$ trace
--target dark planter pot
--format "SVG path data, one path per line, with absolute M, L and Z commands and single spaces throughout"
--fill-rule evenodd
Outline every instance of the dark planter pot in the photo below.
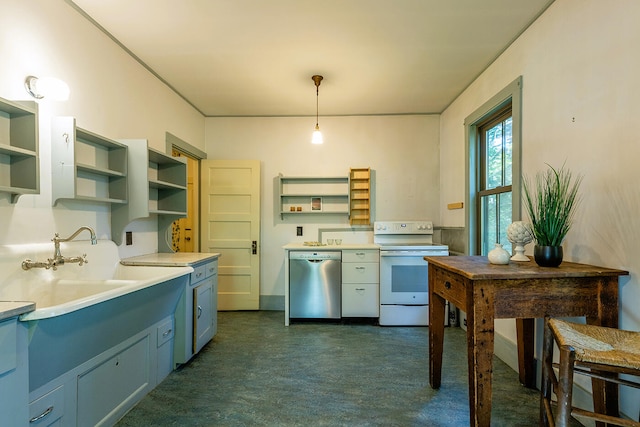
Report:
M 555 267 L 559 266 L 562 262 L 563 256 L 563 250 L 562 246 L 543 246 L 535 245 L 534 250 L 534 258 L 536 262 L 539 266 L 546 267 Z

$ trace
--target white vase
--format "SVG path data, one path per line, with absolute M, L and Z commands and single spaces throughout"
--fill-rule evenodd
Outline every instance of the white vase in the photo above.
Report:
M 495 248 L 491 250 L 488 254 L 488 259 L 490 263 L 495 264 L 499 264 L 501 265 L 508 264 L 511 256 L 508 251 L 505 250 L 500 243 L 496 243 Z

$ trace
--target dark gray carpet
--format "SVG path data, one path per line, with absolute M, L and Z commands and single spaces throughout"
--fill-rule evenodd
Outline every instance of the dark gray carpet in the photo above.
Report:
M 284 327 L 284 312 L 263 311 L 259 312 L 220 312 L 218 334 L 191 362 L 174 372 L 121 420 L 118 426 L 460 426 L 469 426 L 465 332 L 458 328 L 446 328 L 443 375 L 441 390 L 430 389 L 428 381 L 428 329 L 424 327 L 381 327 L 364 323 L 297 323 Z M 495 357 L 494 368 L 492 426 L 538 426 L 539 392 L 519 386 L 517 373 Z

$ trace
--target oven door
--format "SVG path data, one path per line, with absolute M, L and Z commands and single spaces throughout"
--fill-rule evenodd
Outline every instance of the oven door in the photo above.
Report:
M 387 304 L 418 305 L 424 305 L 428 304 L 428 264 L 423 258 L 428 253 L 412 251 L 390 251 L 380 250 L 380 304 Z

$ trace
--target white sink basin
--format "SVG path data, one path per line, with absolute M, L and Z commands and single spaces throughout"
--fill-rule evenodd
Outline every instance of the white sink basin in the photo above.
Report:
M 61 245 L 62 253 L 66 256 L 76 256 L 87 253 L 88 262 L 81 266 L 72 263 L 61 265 L 56 269 L 32 268 L 25 272 L 20 265 L 25 258 L 44 262 L 51 255 L 52 244 L 17 245 L 0 247 L 0 301 L 32 301 L 36 303 L 36 310 L 20 316 L 21 320 L 34 320 L 61 315 L 152 286 L 193 272 L 193 267 L 179 267 L 125 266 L 120 264 L 117 247 L 112 241 L 100 240 L 97 245 L 90 245 L 89 241 L 69 242 Z

